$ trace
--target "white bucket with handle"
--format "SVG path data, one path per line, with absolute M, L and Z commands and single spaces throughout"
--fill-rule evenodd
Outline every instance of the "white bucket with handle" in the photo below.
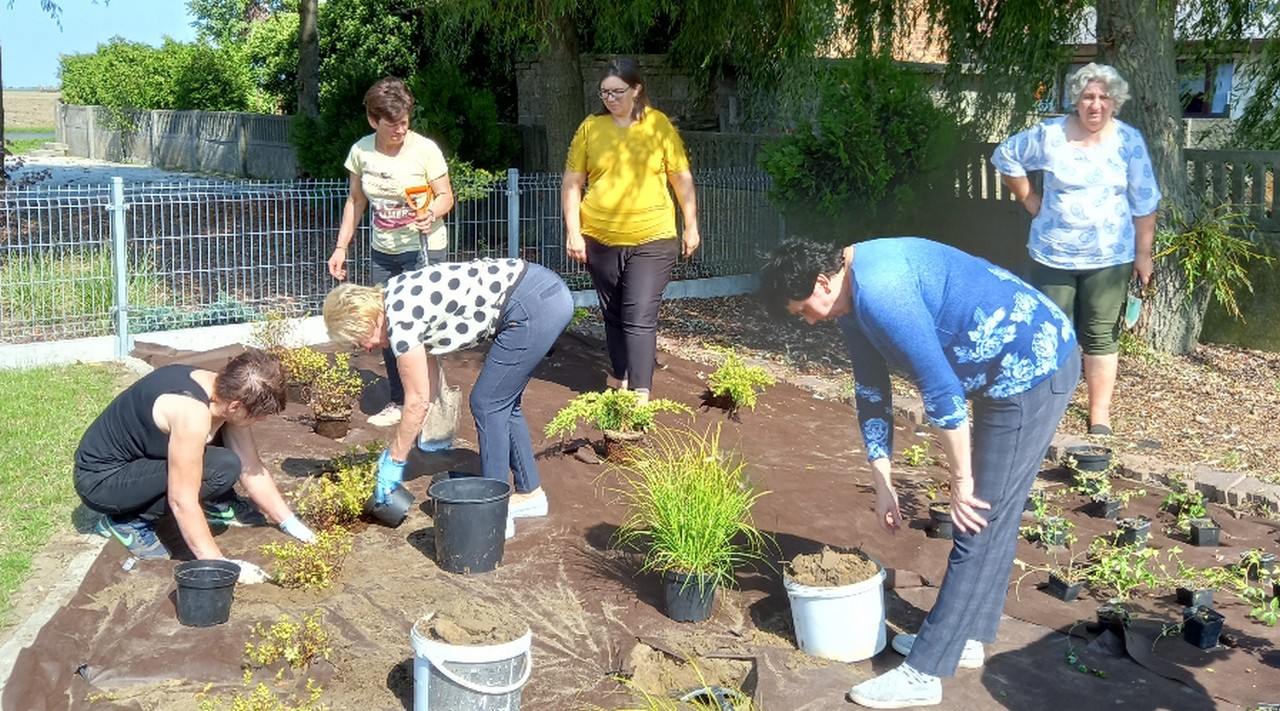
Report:
M 414 711 L 519 711 L 521 692 L 532 674 L 531 631 L 512 641 L 494 645 L 455 645 L 429 639 L 426 632 L 431 616 L 427 615 L 419 620 L 412 629 L 411 636 L 414 653 Z

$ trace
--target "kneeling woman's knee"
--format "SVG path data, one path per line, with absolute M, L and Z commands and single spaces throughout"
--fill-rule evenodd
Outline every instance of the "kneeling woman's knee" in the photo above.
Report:
M 240 477 L 242 466 L 239 456 L 229 449 L 221 447 L 207 447 L 205 452 L 204 469 L 204 478 L 207 487 L 216 492 L 230 490 Z

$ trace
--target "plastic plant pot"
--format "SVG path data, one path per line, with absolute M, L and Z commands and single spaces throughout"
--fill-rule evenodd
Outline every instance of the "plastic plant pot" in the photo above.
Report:
M 1098 445 L 1078 445 L 1065 448 L 1065 454 L 1075 460 L 1075 470 L 1082 472 L 1103 472 L 1110 468 L 1112 453 L 1110 448 Z
M 1210 588 L 1195 588 L 1177 587 L 1175 591 L 1177 602 L 1185 607 L 1195 607 L 1200 606 L 1211 607 L 1213 602 L 1213 590 Z
M 1118 514 L 1121 506 L 1121 502 L 1119 498 L 1113 496 L 1101 495 L 1094 495 L 1090 509 L 1090 513 L 1095 517 L 1114 521 L 1118 518 Z
M 930 525 L 929 536 L 942 539 L 953 539 L 953 524 L 949 504 L 945 502 L 938 502 L 929 505 Z
M 384 524 L 393 528 L 398 527 L 406 518 L 409 510 L 415 500 L 414 495 L 402 486 L 397 486 L 390 494 L 386 503 L 378 504 L 372 495 L 364 504 L 364 512 L 373 518 Z
M 439 480 L 430 486 L 428 494 L 434 501 L 435 546 L 437 563 L 447 572 L 462 574 L 473 574 L 493 571 L 501 562 L 504 553 L 505 533 L 511 488 L 508 482 L 478 477 Z
M 1257 580 L 1263 577 L 1274 577 L 1275 566 L 1276 558 L 1274 553 L 1263 551 L 1250 551 L 1242 554 L 1242 564 L 1246 566 L 1249 578 L 1253 580 Z M 1258 556 L 1256 562 L 1247 558 L 1254 555 Z
M 1217 522 L 1208 518 L 1198 518 L 1190 521 L 1190 542 L 1196 547 L 1215 547 L 1219 545 L 1220 533 L 1221 529 Z
M 1196 606 L 1183 609 L 1183 638 L 1191 644 L 1201 649 L 1210 649 L 1217 646 L 1224 622 L 1224 616 L 1207 606 Z
M 1036 510 L 1039 505 L 1045 498 L 1045 494 L 1043 490 L 1039 490 L 1033 489 L 1028 495 L 1027 500 L 1024 506 L 1024 511 L 1030 512 Z
M 677 622 L 702 622 L 710 617 L 716 588 L 714 577 L 709 575 L 702 576 L 668 571 L 663 576 L 665 610 L 668 617 Z
M 177 584 L 176 607 L 178 621 L 185 626 L 207 627 L 225 623 L 229 618 L 234 589 L 240 573 L 240 565 L 227 560 L 216 559 L 212 560 L 194 560 L 181 562 L 174 568 L 174 578 Z
M 1123 638 L 1125 629 L 1129 626 L 1130 615 L 1127 609 L 1121 605 L 1108 603 L 1098 606 L 1096 613 L 1097 621 L 1100 627 L 1110 630 Z
M 1076 600 L 1083 587 L 1083 581 L 1068 582 L 1067 580 L 1056 573 L 1050 573 L 1049 580 L 1046 589 L 1047 593 L 1065 602 L 1070 602 Z
M 1120 546 L 1127 546 L 1131 545 L 1139 549 L 1144 548 L 1149 534 L 1151 523 L 1150 519 L 1129 517 L 1118 519 L 1117 524 L 1118 533 L 1115 543 Z

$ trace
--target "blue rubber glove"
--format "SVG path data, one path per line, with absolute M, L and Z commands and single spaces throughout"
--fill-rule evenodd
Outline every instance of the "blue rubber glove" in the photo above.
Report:
M 376 504 L 385 504 L 389 501 L 390 495 L 402 483 L 405 462 L 398 462 L 393 459 L 388 448 L 382 454 L 379 460 L 374 495 Z

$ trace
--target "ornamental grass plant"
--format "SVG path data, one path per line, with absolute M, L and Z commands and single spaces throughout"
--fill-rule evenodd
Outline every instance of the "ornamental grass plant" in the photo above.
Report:
M 630 511 L 614 537 L 618 544 L 636 549 L 644 555 L 641 571 L 670 572 L 706 578 L 718 586 L 732 587 L 734 570 L 743 564 L 765 560 L 764 553 L 772 540 L 753 525 L 752 509 L 761 496 L 769 492 L 759 490 L 745 475 L 745 463 L 738 454 L 721 451 L 719 427 L 704 435 L 685 429 L 660 429 L 651 434 L 651 446 L 634 450 L 605 473 L 617 477 L 613 490 Z

